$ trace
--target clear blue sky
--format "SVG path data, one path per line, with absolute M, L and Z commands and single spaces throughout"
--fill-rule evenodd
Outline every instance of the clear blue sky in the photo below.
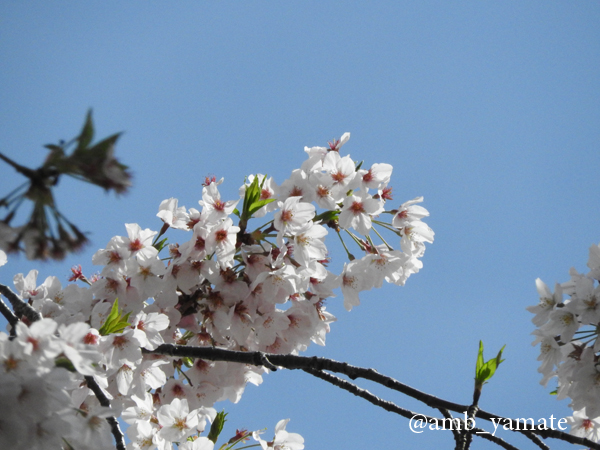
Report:
M 347 314 L 340 295 L 327 304 L 337 318 L 325 348 L 311 348 L 308 352 L 376 369 L 420 389 L 462 404 L 471 401 L 475 355 L 480 338 L 491 356 L 506 343 L 505 362 L 482 394 L 481 408 L 510 417 L 563 417 L 569 413 L 565 402 L 557 402 L 539 383 L 537 348 L 531 348 L 533 326 L 525 307 L 538 302 L 534 281 L 539 276 L 549 284 L 566 281 L 571 265 L 584 272 L 589 245 L 600 242 L 600 126 L 600 3 L 583 1 L 452 2 L 438 1 L 326 2 L 4 2 L 0 3 L 0 151 L 26 165 L 39 165 L 46 154 L 41 145 L 76 136 L 88 108 L 93 108 L 99 138 L 125 130 L 116 153 L 136 174 L 132 192 L 120 199 L 63 179 L 58 204 L 77 225 L 92 233 L 89 249 L 59 265 L 34 263 L 13 257 L 0 271 L 2 283 L 10 283 L 14 273 L 40 268 L 40 282 L 48 275 L 58 275 L 65 283 L 71 266 L 81 262 L 86 273 L 92 272 L 91 255 L 114 235 L 125 235 L 124 222 L 159 230 L 161 223 L 155 216 L 161 200 L 176 196 L 186 207 L 197 207 L 205 175 L 225 176 L 224 197 L 234 198 L 247 173 L 269 173 L 280 183 L 304 160 L 303 146 L 321 145 L 349 130 L 353 135 L 343 150 L 364 163 L 386 162 L 395 166 L 392 182 L 397 204 L 423 194 L 437 241 L 426 250 L 423 270 L 402 287 L 388 287 L 361 295 L 363 304 Z M 273 429 L 278 419 L 291 418 L 288 429 L 302 434 L 309 449 L 422 448 L 454 445 L 449 432 L 411 434 L 406 421 L 301 373 L 282 372 L 268 375 L 260 388 L 249 387 L 239 405 L 222 404 L 230 413 L 230 428 Z M 0 170 L 2 196 L 19 181 L 5 165 Z M 413 401 L 375 389 L 405 407 L 431 412 Z M 492 448 L 490 443 L 477 439 L 474 448 Z M 511 443 L 524 443 L 504 433 Z

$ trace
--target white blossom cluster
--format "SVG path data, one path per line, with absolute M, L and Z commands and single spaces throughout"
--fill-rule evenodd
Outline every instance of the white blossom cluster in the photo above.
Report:
M 540 344 L 540 355 L 537 359 L 542 362 L 538 370 L 543 376 L 541 384 L 546 386 L 549 380 L 556 377 L 558 382 L 556 393 L 557 399 L 571 398 L 569 407 L 573 409 L 573 415 L 567 419 L 571 426 L 571 434 L 590 439 L 594 441 L 600 441 L 600 364 L 599 360 L 600 344 L 598 337 L 600 330 L 600 246 L 594 245 L 590 248 L 587 266 L 591 270 L 586 274 L 579 273 L 573 267 L 570 271 L 571 280 L 555 286 L 553 293 L 541 279 L 535 280 L 540 299 L 540 304 L 526 308 L 536 316 L 531 321 L 538 327 L 533 333 L 536 337 L 532 345 Z
M 0 448 L 55 449 L 62 445 L 75 450 L 111 448 L 110 434 L 106 421 L 98 419 L 113 415 L 128 423 L 129 450 L 172 450 L 175 443 L 180 450 L 212 450 L 214 442 L 202 435 L 208 422 L 215 421 L 214 403 L 222 400 L 239 401 L 247 383 L 260 384 L 267 369 L 236 363 L 172 357 L 149 353 L 163 343 L 296 355 L 313 342 L 322 345 L 335 317 L 326 311 L 325 302 L 341 286 L 346 310 L 359 304 L 359 293 L 381 285 L 385 281 L 399 285 L 420 269 L 426 242 L 433 242 L 433 232 L 421 219 L 429 215 L 418 198 L 394 208 L 386 208 L 392 199 L 389 184 L 393 166 L 374 163 L 368 170 L 338 151 L 349 138 L 349 132 L 327 147 L 305 148 L 308 159 L 278 186 L 273 179 L 260 174 L 250 175 L 240 190 L 240 199 L 222 200 L 219 187 L 223 180 L 207 179 L 202 190 L 201 209 L 179 207 L 176 198 L 162 201 L 157 216 L 164 222 L 160 233 L 127 223 L 127 236 L 117 236 L 93 256 L 93 263 L 103 269 L 89 280 L 76 268 L 73 277 L 89 283 L 85 288 L 72 283 L 64 288 L 55 276 L 37 285 L 37 271 L 13 278 L 18 294 L 45 318 L 28 326 L 19 322 L 14 340 L 0 333 L 0 410 L 8 403 L 15 413 L 0 419 L 0 438 L 7 441 Z M 343 243 L 350 260 L 339 276 L 328 271 L 329 255 L 324 239 L 329 232 L 344 233 L 363 255 L 357 259 Z M 239 434 L 239 443 L 251 435 L 265 449 L 304 449 L 302 436 L 285 431 L 287 420 L 277 424 L 273 441 L 264 441 L 258 432 Z M 110 400 L 111 408 L 103 408 L 85 382 L 84 375 L 93 377 Z M 160 240 L 169 228 L 188 231 L 189 240 L 178 245 Z M 398 249 L 394 249 L 374 227 L 397 236 Z M 250 232 L 249 221 L 264 217 L 265 223 Z M 23 426 L 38 433 L 39 445 L 29 441 L 33 432 L 23 432 Z M 389 213 L 389 223 L 378 217 Z
M 114 448 L 105 417 L 110 414 L 109 409 L 101 406 L 93 398 L 86 399 L 88 390 L 80 387 L 84 375 L 97 374 L 94 364 L 100 360 L 100 353 L 92 346 L 85 344 L 87 334 L 96 335 L 85 322 L 58 325 L 53 319 L 42 319 L 28 326 L 21 322 L 17 323 L 16 337 L 12 340 L 4 333 L 0 333 L 0 401 L 2 412 L 0 416 L 0 449 L 60 449 L 64 439 L 78 449 L 107 449 Z M 78 373 L 72 373 L 61 366 L 60 362 L 68 359 Z

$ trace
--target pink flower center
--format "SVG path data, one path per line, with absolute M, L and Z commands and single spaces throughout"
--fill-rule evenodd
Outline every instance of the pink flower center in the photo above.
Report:
M 323 198 L 329 196 L 329 189 L 323 186 L 319 186 L 317 190 L 317 195 L 321 198 Z
M 185 397 L 185 392 L 182 386 L 178 384 L 174 384 L 171 390 L 174 396 L 181 398 L 181 397 Z
M 294 186 L 294 187 L 290 193 L 291 198 L 292 197 L 295 196 L 302 196 L 303 194 L 302 189 L 297 186 Z
M 75 266 L 71 268 L 72 273 L 73 275 L 67 280 L 69 281 L 73 281 L 84 278 L 81 265 L 77 266 Z
M 12 357 L 8 357 L 3 363 L 4 363 L 5 370 L 8 372 L 9 371 L 17 369 L 20 362 Z
M 220 200 L 215 200 L 213 204 L 214 209 L 219 211 L 223 211 L 225 208 L 225 203 Z
M 32 344 L 34 352 L 39 350 L 39 341 L 36 339 L 32 337 L 28 337 L 27 340 L 28 343 Z
M 139 239 L 134 239 L 136 240 L 131 241 L 129 245 L 129 247 L 130 251 L 135 252 L 136 252 L 142 249 L 143 248 L 143 244 L 142 243 Z
M 186 418 L 177 418 L 174 423 L 174 427 L 180 430 L 188 429 Z
M 293 216 L 293 214 L 291 210 L 282 210 L 281 215 L 281 219 L 284 224 L 285 224 L 292 220 Z
M 202 185 L 206 187 L 210 185 L 211 183 L 216 182 L 216 176 L 206 176 L 204 181 Z
M 120 254 L 116 251 L 111 251 L 108 258 L 109 260 L 109 264 L 115 264 L 121 261 L 122 259 Z
M 83 341 L 84 343 L 90 345 L 97 345 L 99 340 L 99 337 L 96 335 L 92 333 L 88 333 L 84 336 Z
M 350 209 L 353 213 L 355 215 L 361 214 L 366 212 L 365 211 L 362 202 L 354 201 L 351 206 Z
M 210 368 L 210 364 L 204 360 L 198 359 L 194 365 L 200 372 L 207 373 Z
M 387 187 L 382 190 L 381 198 L 385 200 L 392 200 L 392 187 Z
M 122 350 L 128 342 L 128 340 L 126 337 L 122 336 L 116 336 L 113 341 L 113 346 L 118 348 Z
M 346 275 L 344 275 L 343 278 L 343 285 L 353 287 L 355 283 L 355 277 Z
M 227 230 L 218 230 L 215 235 L 215 238 L 218 243 L 220 243 L 226 240 L 228 236 L 228 234 Z
M 116 280 L 111 278 L 107 278 L 106 281 L 106 286 L 107 290 L 117 293 L 117 290 L 119 286 L 119 282 Z
M 331 175 L 332 179 L 337 183 L 343 183 L 343 182 L 347 177 L 347 175 L 342 172 L 339 171 Z

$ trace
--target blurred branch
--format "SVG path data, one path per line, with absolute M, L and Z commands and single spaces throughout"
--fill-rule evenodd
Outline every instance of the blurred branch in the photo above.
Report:
M 0 159 L 1 159 L 15 169 L 16 171 L 29 178 L 32 179 L 35 177 L 35 171 L 26 167 L 20 165 L 9 158 L 0 152 Z
M 55 203 L 53 190 L 63 174 L 101 187 L 107 191 L 112 190 L 118 194 L 126 192 L 131 185 L 131 176 L 126 167 L 114 157 L 114 147 L 121 133 L 112 135 L 92 145 L 94 133 L 91 110 L 89 111 L 80 134 L 69 142 L 61 141 L 58 145 L 50 144 L 44 146 L 50 151 L 42 165 L 35 170 L 21 165 L 0 152 L 0 159 L 28 179 L 26 183 L 14 189 L 7 195 L 0 199 L 0 207 L 6 208 L 7 212 L 0 220 L 0 248 L 10 252 L 24 251 L 29 259 L 63 259 L 67 253 L 78 251 L 88 242 L 87 237 L 59 211 Z M 17 226 L 10 225 L 20 208 L 26 200 L 32 202 L 33 206 L 30 217 L 24 224 Z M 71 154 L 66 153 L 72 149 Z

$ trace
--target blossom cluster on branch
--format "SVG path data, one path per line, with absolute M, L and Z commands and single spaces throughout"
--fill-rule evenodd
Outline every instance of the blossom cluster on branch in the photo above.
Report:
M 546 387 L 550 379 L 557 378 L 558 388 L 554 393 L 558 399 L 571 398 L 569 406 L 574 412 L 572 417 L 566 418 L 572 427 L 571 434 L 600 442 L 600 364 L 599 360 L 600 344 L 598 337 L 600 330 L 600 245 L 591 245 L 587 267 L 591 270 L 585 275 L 572 268 L 570 272 L 571 279 L 563 284 L 556 283 L 554 293 L 539 277 L 536 282 L 540 300 L 538 305 L 527 307 L 528 311 L 535 315 L 532 321 L 537 327 L 532 334 L 536 336 L 533 345 L 540 344 L 540 355 L 538 360 L 542 362 L 538 370 L 543 376 L 540 383 Z
M 163 343 L 275 354 L 299 354 L 312 343 L 323 345 L 335 317 L 326 310 L 326 301 L 340 288 L 347 311 L 360 304 L 359 294 L 387 282 L 402 286 L 410 275 L 419 271 L 426 242 L 433 243 L 434 232 L 421 220 L 429 214 L 417 198 L 393 208 L 390 181 L 393 166 L 378 163 L 366 168 L 339 151 L 351 136 L 347 133 L 327 147 L 305 148 L 307 160 L 280 184 L 262 174 L 249 175 L 239 190 L 239 199 L 223 200 L 219 188 L 223 180 L 205 179 L 199 209 L 180 207 L 174 198 L 161 202 L 157 216 L 164 222 L 159 232 L 127 223 L 127 236 L 116 236 L 93 256 L 93 264 L 103 267 L 96 276 L 85 278 L 80 267 L 74 269 L 70 281 L 80 280 L 84 285 L 70 284 L 64 287 L 56 277 L 49 277 L 38 286 L 36 270 L 13 277 L 19 297 L 44 318 L 22 315 L 12 303 L 20 321 L 11 320 L 11 337 L 0 332 L 0 404 L 11 412 L 0 417 L 0 448 L 111 449 L 110 424 L 104 418 L 120 417 L 128 423 L 129 449 L 151 449 L 212 450 L 220 431 L 214 403 L 222 400 L 239 401 L 247 383 L 260 384 L 266 367 L 227 362 L 165 356 L 151 352 Z M 273 441 L 262 440 L 259 432 L 241 432 L 220 447 L 230 449 L 252 436 L 263 449 L 304 449 L 302 436 L 285 431 L 287 420 L 277 424 Z M 338 275 L 329 270 L 330 255 L 324 240 L 329 233 L 338 234 L 349 260 Z M 169 244 L 164 236 L 170 227 L 188 232 L 188 241 Z M 249 222 L 263 218 L 265 222 L 251 230 Z M 210 433 L 202 435 L 210 421 Z M 348 243 L 358 249 L 351 252 Z

